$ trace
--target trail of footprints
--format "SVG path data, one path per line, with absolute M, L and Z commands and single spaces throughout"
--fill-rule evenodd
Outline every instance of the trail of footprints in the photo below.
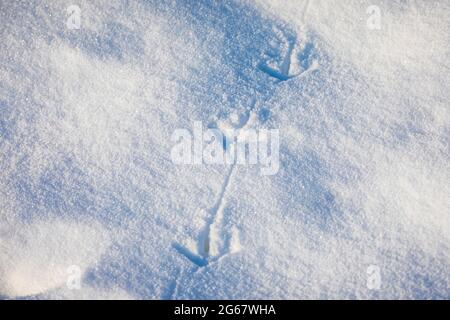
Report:
M 187 258 L 199 268 L 207 266 L 210 263 L 217 261 L 228 254 L 239 251 L 240 247 L 238 228 L 227 226 L 229 230 L 224 230 L 225 227 L 223 221 L 226 214 L 228 197 L 236 171 L 236 164 L 232 163 L 229 167 L 225 175 L 223 183 L 213 205 L 208 209 L 202 209 L 205 220 L 205 226 L 198 236 L 196 249 L 192 250 L 178 243 L 173 244 L 174 249 Z M 276 43 L 282 46 L 266 52 L 266 54 L 257 66 L 258 70 L 267 74 L 274 83 L 278 84 L 293 78 L 305 76 L 318 68 L 318 62 L 312 58 L 312 53 L 313 45 L 307 42 L 303 47 L 299 47 L 295 36 L 291 36 L 282 30 L 276 29 Z M 247 109 L 234 122 L 227 119 L 235 133 L 239 136 L 239 131 L 250 128 L 261 114 L 263 101 L 256 101 L 254 98 Z M 209 126 L 221 129 L 215 122 Z M 224 149 L 228 148 L 225 143 Z

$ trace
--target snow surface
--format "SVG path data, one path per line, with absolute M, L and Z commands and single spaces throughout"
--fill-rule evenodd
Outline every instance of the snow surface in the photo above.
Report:
M 251 1 L 24 1 L 0 0 L 0 297 L 42 299 L 156 299 L 407 298 L 450 299 L 450 140 L 450 49 L 450 3 L 446 1 L 255 0 Z M 174 165 L 170 157 L 172 132 L 178 128 L 191 128 L 194 120 L 213 126 L 250 112 L 256 118 L 247 124 L 253 128 L 280 129 L 280 169 L 276 175 L 262 176 L 258 166 Z M 367 29 L 367 7 L 375 4 L 381 9 L 381 30 Z M 74 4 L 81 8 L 81 29 L 67 29 L 67 7 Z M 367 287 L 369 265 L 380 267 L 381 286 L 377 291 Z M 80 290 L 68 287 L 68 271 L 75 264 L 82 272 Z

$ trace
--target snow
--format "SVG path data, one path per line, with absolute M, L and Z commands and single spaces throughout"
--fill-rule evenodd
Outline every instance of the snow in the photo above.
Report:
M 410 1 L 271 0 L 233 1 L 52 1 L 47 3 L 0 1 L 0 76 L 0 297 L 38 299 L 368 299 L 450 299 L 450 207 L 449 186 L 450 176 L 449 5 L 447 1 L 420 2 Z M 174 164 L 171 159 L 172 135 L 177 129 L 191 130 L 197 120 L 206 128 L 229 129 L 280 130 L 279 169 L 274 175 L 263 175 L 259 164 Z M 380 30 L 367 28 L 368 8 L 375 5 L 381 10 Z M 67 28 L 68 6 L 80 6 L 80 29 Z M 369 286 L 373 271 L 380 270 L 378 288 Z M 74 270 L 80 271 L 80 287 L 70 286 Z
M 6 241 L 2 243 L 2 275 L 0 285 L 3 294 L 10 296 L 21 296 L 34 295 L 58 287 L 66 285 L 72 266 L 77 266 L 81 272 L 97 261 L 103 252 L 109 245 L 106 234 L 102 229 L 102 225 L 86 225 L 80 222 L 66 222 L 58 220 L 54 221 L 38 221 L 23 230 L 6 231 Z

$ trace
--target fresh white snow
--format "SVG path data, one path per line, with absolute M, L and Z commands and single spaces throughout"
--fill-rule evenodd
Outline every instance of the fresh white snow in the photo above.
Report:
M 1 0 L 0 5 L 0 291 L 0 298 L 59 299 L 281 299 L 317 298 L 372 299 L 450 299 L 450 89 L 450 5 L 448 1 L 293 0 L 189 1 L 25 1 Z M 280 134 L 279 169 L 275 175 L 261 175 L 259 165 L 176 165 L 171 160 L 172 133 L 179 128 L 191 130 L 195 121 L 201 121 L 206 128 L 278 129 Z M 381 10 L 379 31 L 367 27 L 368 7 L 375 5 Z M 68 6 L 80 6 L 80 29 L 68 29 Z M 373 270 L 379 271 L 377 288 L 372 288 Z M 72 279 L 79 272 L 79 286 L 73 287 Z

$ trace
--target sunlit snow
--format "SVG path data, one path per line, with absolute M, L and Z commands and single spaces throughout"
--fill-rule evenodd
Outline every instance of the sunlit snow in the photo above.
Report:
M 446 1 L 297 0 L 51 1 L 0 0 L 0 298 L 57 299 L 381 299 L 449 299 L 450 285 L 450 3 Z M 177 129 L 192 129 L 195 122 L 220 130 L 279 130 L 279 168 L 275 174 L 262 175 L 260 165 L 220 164 L 176 164 L 171 160 L 172 136 Z M 69 6 L 79 7 L 79 28 L 70 28 L 74 12 Z M 370 28 L 370 20 L 379 8 L 379 28 Z

